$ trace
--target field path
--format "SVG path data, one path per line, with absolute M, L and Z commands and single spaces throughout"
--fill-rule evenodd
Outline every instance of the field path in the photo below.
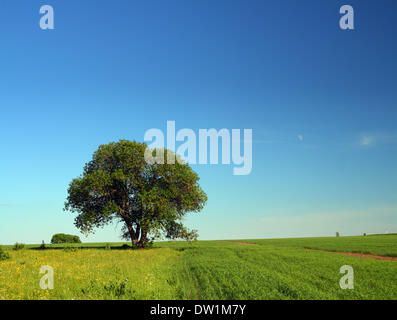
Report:
M 260 244 L 252 243 L 241 242 L 231 241 L 222 241 L 228 243 L 232 243 L 242 245 L 258 245 Z
M 396 261 L 397 261 L 397 257 L 385 256 L 369 254 L 360 253 L 344 252 L 331 251 L 327 250 L 322 250 L 316 249 L 306 248 L 306 250 L 317 251 L 325 252 L 329 253 L 333 253 L 345 255 L 360 257 L 365 258 L 369 258 L 381 260 Z

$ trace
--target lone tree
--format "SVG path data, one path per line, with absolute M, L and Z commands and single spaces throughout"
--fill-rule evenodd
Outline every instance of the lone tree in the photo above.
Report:
M 52 237 L 51 242 L 52 244 L 69 243 L 81 243 L 81 241 L 79 237 L 74 235 L 60 233 L 58 234 L 54 234 Z
M 189 165 L 180 160 L 177 155 L 166 149 L 156 150 L 150 150 L 151 154 L 157 156 L 162 152 L 165 160 L 173 157 L 179 161 L 163 161 L 151 162 L 145 160 L 146 144 L 124 140 L 105 145 L 101 145 L 93 155 L 92 160 L 85 165 L 82 175 L 71 182 L 68 189 L 68 195 L 64 210 L 79 213 L 75 219 L 75 224 L 83 233 L 87 234 L 93 231 L 95 227 L 102 227 L 114 220 L 121 221 L 123 225 L 123 238 L 132 240 L 132 245 L 141 248 L 150 240 L 149 235 L 156 239 L 162 235 L 172 239 L 183 237 L 188 239 L 196 235 L 196 230 L 190 231 L 185 228 L 181 221 L 185 214 L 192 211 L 199 212 L 205 204 L 207 197 L 205 193 L 198 184 L 199 178 Z

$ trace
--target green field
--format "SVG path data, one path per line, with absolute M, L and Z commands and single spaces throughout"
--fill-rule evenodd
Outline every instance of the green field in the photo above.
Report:
M 397 299 L 397 261 L 387 261 L 342 255 L 336 253 L 307 250 L 309 248 L 334 251 L 357 252 L 388 256 L 397 256 L 397 235 L 382 235 L 384 236 L 250 240 L 237 240 L 241 242 L 255 243 L 259 245 L 245 245 L 221 241 L 199 241 L 192 244 L 184 242 L 157 242 L 153 249 L 135 250 L 121 250 L 122 243 L 112 243 L 112 249 L 105 249 L 105 244 L 83 244 L 77 249 L 64 248 L 60 245 L 48 246 L 47 250 L 36 250 L 39 246 L 27 246 L 25 250 L 14 251 L 9 247 L 5 247 L 12 259 L 0 261 L 0 299 Z M 40 277 L 39 270 L 44 264 L 54 268 L 54 290 L 42 290 L 39 286 Z M 342 265 L 351 265 L 354 269 L 354 290 L 342 290 L 339 285 L 339 280 L 343 276 L 339 271 Z

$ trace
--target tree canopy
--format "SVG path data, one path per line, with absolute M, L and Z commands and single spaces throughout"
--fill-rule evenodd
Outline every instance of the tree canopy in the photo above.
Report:
M 57 233 L 59 234 L 55 234 L 52 236 L 51 243 L 55 244 L 66 243 L 81 243 L 81 241 L 79 237 L 74 235 L 65 234 L 61 233 Z
M 184 162 L 170 150 L 150 150 L 154 153 L 163 152 L 166 160 L 171 155 L 179 160 L 171 163 L 148 163 L 145 159 L 146 144 L 127 140 L 119 141 L 100 146 L 93 156 L 92 160 L 85 165 L 82 175 L 72 181 L 69 186 L 67 199 L 64 210 L 78 213 L 75 219 L 75 225 L 85 234 L 93 232 L 96 227 L 102 227 L 115 220 L 121 221 L 123 225 L 122 236 L 127 239 L 131 239 L 133 246 L 144 247 L 150 238 L 154 239 L 163 235 L 168 238 L 189 238 L 196 237 L 196 230 L 190 231 L 182 225 L 182 218 L 189 212 L 199 212 L 204 206 L 208 197 L 198 184 L 199 178 L 189 165 Z

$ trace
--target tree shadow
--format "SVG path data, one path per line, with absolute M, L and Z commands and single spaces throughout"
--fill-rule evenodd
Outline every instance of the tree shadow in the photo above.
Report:
M 156 249 L 160 249 L 160 247 L 141 248 L 130 246 L 132 245 L 122 244 L 124 245 L 117 246 L 97 245 L 93 246 L 93 245 L 86 246 L 82 245 L 73 245 L 55 246 L 37 247 L 29 247 L 25 249 L 32 250 L 40 251 L 51 250 L 63 250 L 68 251 L 87 250 L 91 249 L 112 250 L 141 250 Z

